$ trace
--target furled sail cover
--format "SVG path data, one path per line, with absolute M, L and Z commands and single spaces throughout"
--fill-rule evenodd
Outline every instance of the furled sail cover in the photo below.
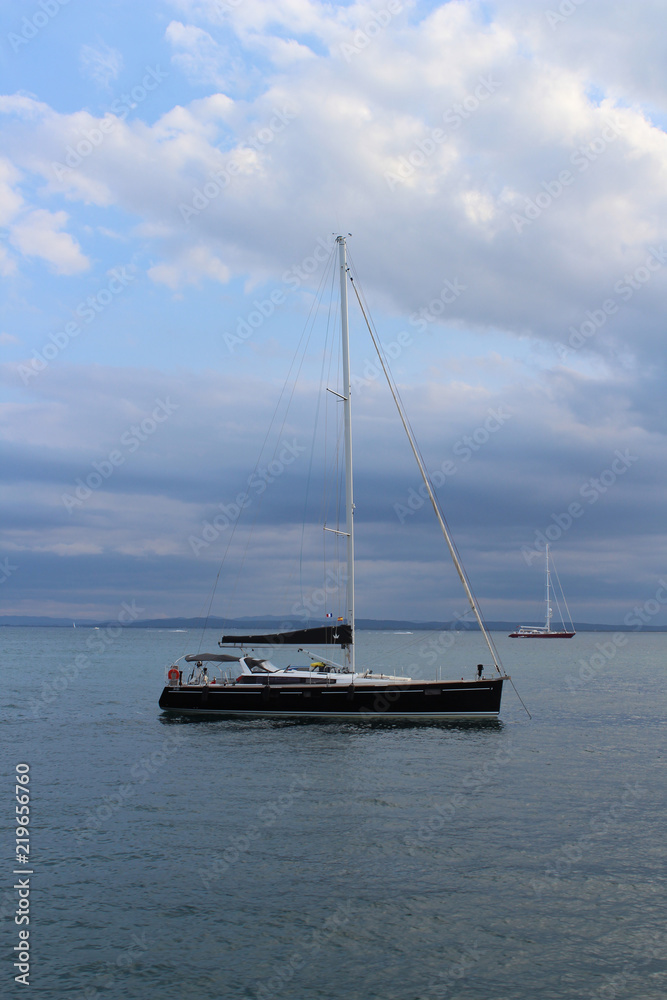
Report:
M 258 646 L 263 645 L 278 646 L 284 644 L 309 645 L 307 644 L 349 646 L 352 642 L 351 627 L 347 624 L 342 623 L 335 626 L 325 626 L 280 633 L 257 635 L 223 635 L 218 645 Z

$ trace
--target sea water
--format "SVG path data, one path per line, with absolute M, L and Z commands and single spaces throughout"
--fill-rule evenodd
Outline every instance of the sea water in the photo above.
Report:
M 513 1000 L 602 998 L 663 999 L 667 994 L 665 907 L 665 743 L 667 635 L 581 633 L 571 640 L 514 640 L 494 634 L 506 668 L 533 719 L 506 683 L 499 722 L 440 724 L 169 719 L 157 709 L 167 663 L 189 651 L 217 650 L 217 634 L 78 628 L 2 629 L 2 832 L 3 996 L 22 996 L 14 962 L 28 939 L 30 989 L 43 998 L 278 998 L 368 1000 Z M 359 665 L 425 677 L 473 677 L 477 662 L 490 663 L 478 634 L 359 632 Z M 15 862 L 15 766 L 29 776 L 29 865 Z M 29 882 L 29 924 L 16 924 L 20 884 Z

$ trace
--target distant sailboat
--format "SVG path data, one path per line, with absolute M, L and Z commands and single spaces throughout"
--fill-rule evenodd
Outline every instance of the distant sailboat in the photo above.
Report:
M 561 613 L 561 630 L 555 630 L 551 629 L 552 613 L 552 592 L 549 551 L 549 546 L 547 543 L 546 548 L 546 621 L 544 626 L 520 626 L 517 631 L 510 633 L 509 637 L 514 638 L 571 638 L 576 634 L 559 580 L 559 587 L 570 625 L 570 631 L 567 630 Z M 558 601 L 554 593 L 554 598 Z

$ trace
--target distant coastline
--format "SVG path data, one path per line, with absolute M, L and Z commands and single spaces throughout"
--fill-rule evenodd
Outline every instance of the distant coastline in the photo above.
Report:
M 116 620 L 87 620 L 67 618 L 52 618 L 44 616 L 24 616 L 6 615 L 0 617 L 0 627 L 57 627 L 98 628 L 121 625 L 125 629 L 149 628 L 198 630 L 205 626 L 212 629 L 247 629 L 250 625 L 254 628 L 277 630 L 331 622 L 320 619 L 313 619 L 308 622 L 271 615 L 225 619 L 218 617 L 203 618 L 199 617 L 192 618 L 178 617 L 120 622 Z M 355 626 L 359 630 L 390 631 L 399 630 L 416 631 L 479 631 L 476 623 L 463 623 L 459 621 L 439 621 L 420 622 L 405 620 L 379 619 L 358 619 Z M 640 629 L 630 627 L 624 624 L 596 624 L 576 622 L 573 626 L 577 632 L 667 632 L 667 626 L 644 626 Z M 517 627 L 517 621 L 490 621 L 485 623 L 488 630 L 495 632 L 511 632 Z M 521 621 L 525 624 L 538 625 L 542 623 Z

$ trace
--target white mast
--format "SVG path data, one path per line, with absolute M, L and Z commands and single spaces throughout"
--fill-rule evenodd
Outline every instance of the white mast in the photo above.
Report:
M 551 623 L 552 611 L 550 599 L 550 582 L 549 559 L 549 546 L 547 542 L 546 547 L 546 631 L 548 632 L 552 631 L 550 627 Z
M 355 666 L 354 628 L 355 624 L 354 591 L 354 549 L 353 516 L 354 509 L 353 494 L 351 411 L 351 387 L 349 345 L 346 250 L 346 239 L 339 235 L 336 239 L 339 246 L 341 309 L 344 426 L 346 509 L 347 563 L 346 614 L 351 632 L 351 643 L 347 650 L 347 661 L 350 669 L 354 674 Z

